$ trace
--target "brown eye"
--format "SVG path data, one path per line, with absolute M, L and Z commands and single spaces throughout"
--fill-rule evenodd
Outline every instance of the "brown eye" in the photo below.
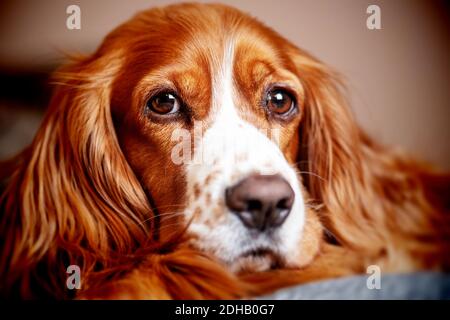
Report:
M 273 89 L 267 93 L 266 102 L 267 107 L 270 112 L 279 115 L 285 115 L 292 111 L 295 106 L 294 100 L 290 94 L 286 91 L 282 89 Z
M 166 93 L 161 93 L 156 95 L 150 99 L 147 103 L 147 108 L 153 112 L 162 115 L 166 115 L 173 114 L 179 111 L 180 107 L 180 103 L 178 98 L 172 93 L 164 92 Z

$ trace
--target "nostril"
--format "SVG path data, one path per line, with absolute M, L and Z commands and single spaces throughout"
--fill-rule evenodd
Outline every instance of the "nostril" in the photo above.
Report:
M 283 210 L 290 209 L 292 205 L 292 202 L 290 198 L 284 198 L 280 200 L 279 200 L 276 205 L 276 208 L 279 209 Z
M 263 205 L 261 201 L 260 200 L 250 199 L 251 200 L 247 200 L 247 211 L 251 212 L 256 211 L 261 211 L 263 207 Z

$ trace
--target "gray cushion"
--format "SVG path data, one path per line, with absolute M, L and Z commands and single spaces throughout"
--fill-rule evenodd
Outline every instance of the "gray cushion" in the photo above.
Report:
M 280 290 L 260 298 L 261 299 L 331 299 L 335 300 L 350 299 L 361 299 L 365 300 L 370 299 L 450 299 L 450 275 L 448 274 L 429 272 L 420 272 L 422 273 L 400 274 L 389 274 L 381 276 L 381 289 L 369 289 L 367 285 L 368 276 L 363 275 L 316 282 Z

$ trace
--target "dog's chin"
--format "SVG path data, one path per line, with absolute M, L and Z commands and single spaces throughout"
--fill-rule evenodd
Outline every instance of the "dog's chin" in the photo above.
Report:
M 280 268 L 283 263 L 283 259 L 280 257 L 273 251 L 266 249 L 259 249 L 257 250 L 253 250 L 246 252 L 240 255 L 229 264 L 229 266 L 232 272 L 237 273 L 259 272 L 266 271 L 272 269 Z

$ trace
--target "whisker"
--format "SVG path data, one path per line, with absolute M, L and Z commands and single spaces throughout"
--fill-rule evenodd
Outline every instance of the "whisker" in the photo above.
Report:
M 172 204 L 168 205 L 158 206 L 157 209 L 172 207 L 183 207 L 186 205 L 178 204 Z
M 308 171 L 301 171 L 294 168 L 295 171 L 300 174 L 307 174 L 318 178 L 325 182 L 327 182 L 327 180 L 321 176 L 315 173 Z
M 185 212 L 181 212 L 175 211 L 174 212 L 170 212 L 162 214 L 156 215 L 153 216 L 146 219 L 141 222 L 142 224 L 144 223 L 160 217 L 174 216 L 172 217 L 183 215 L 185 214 Z

